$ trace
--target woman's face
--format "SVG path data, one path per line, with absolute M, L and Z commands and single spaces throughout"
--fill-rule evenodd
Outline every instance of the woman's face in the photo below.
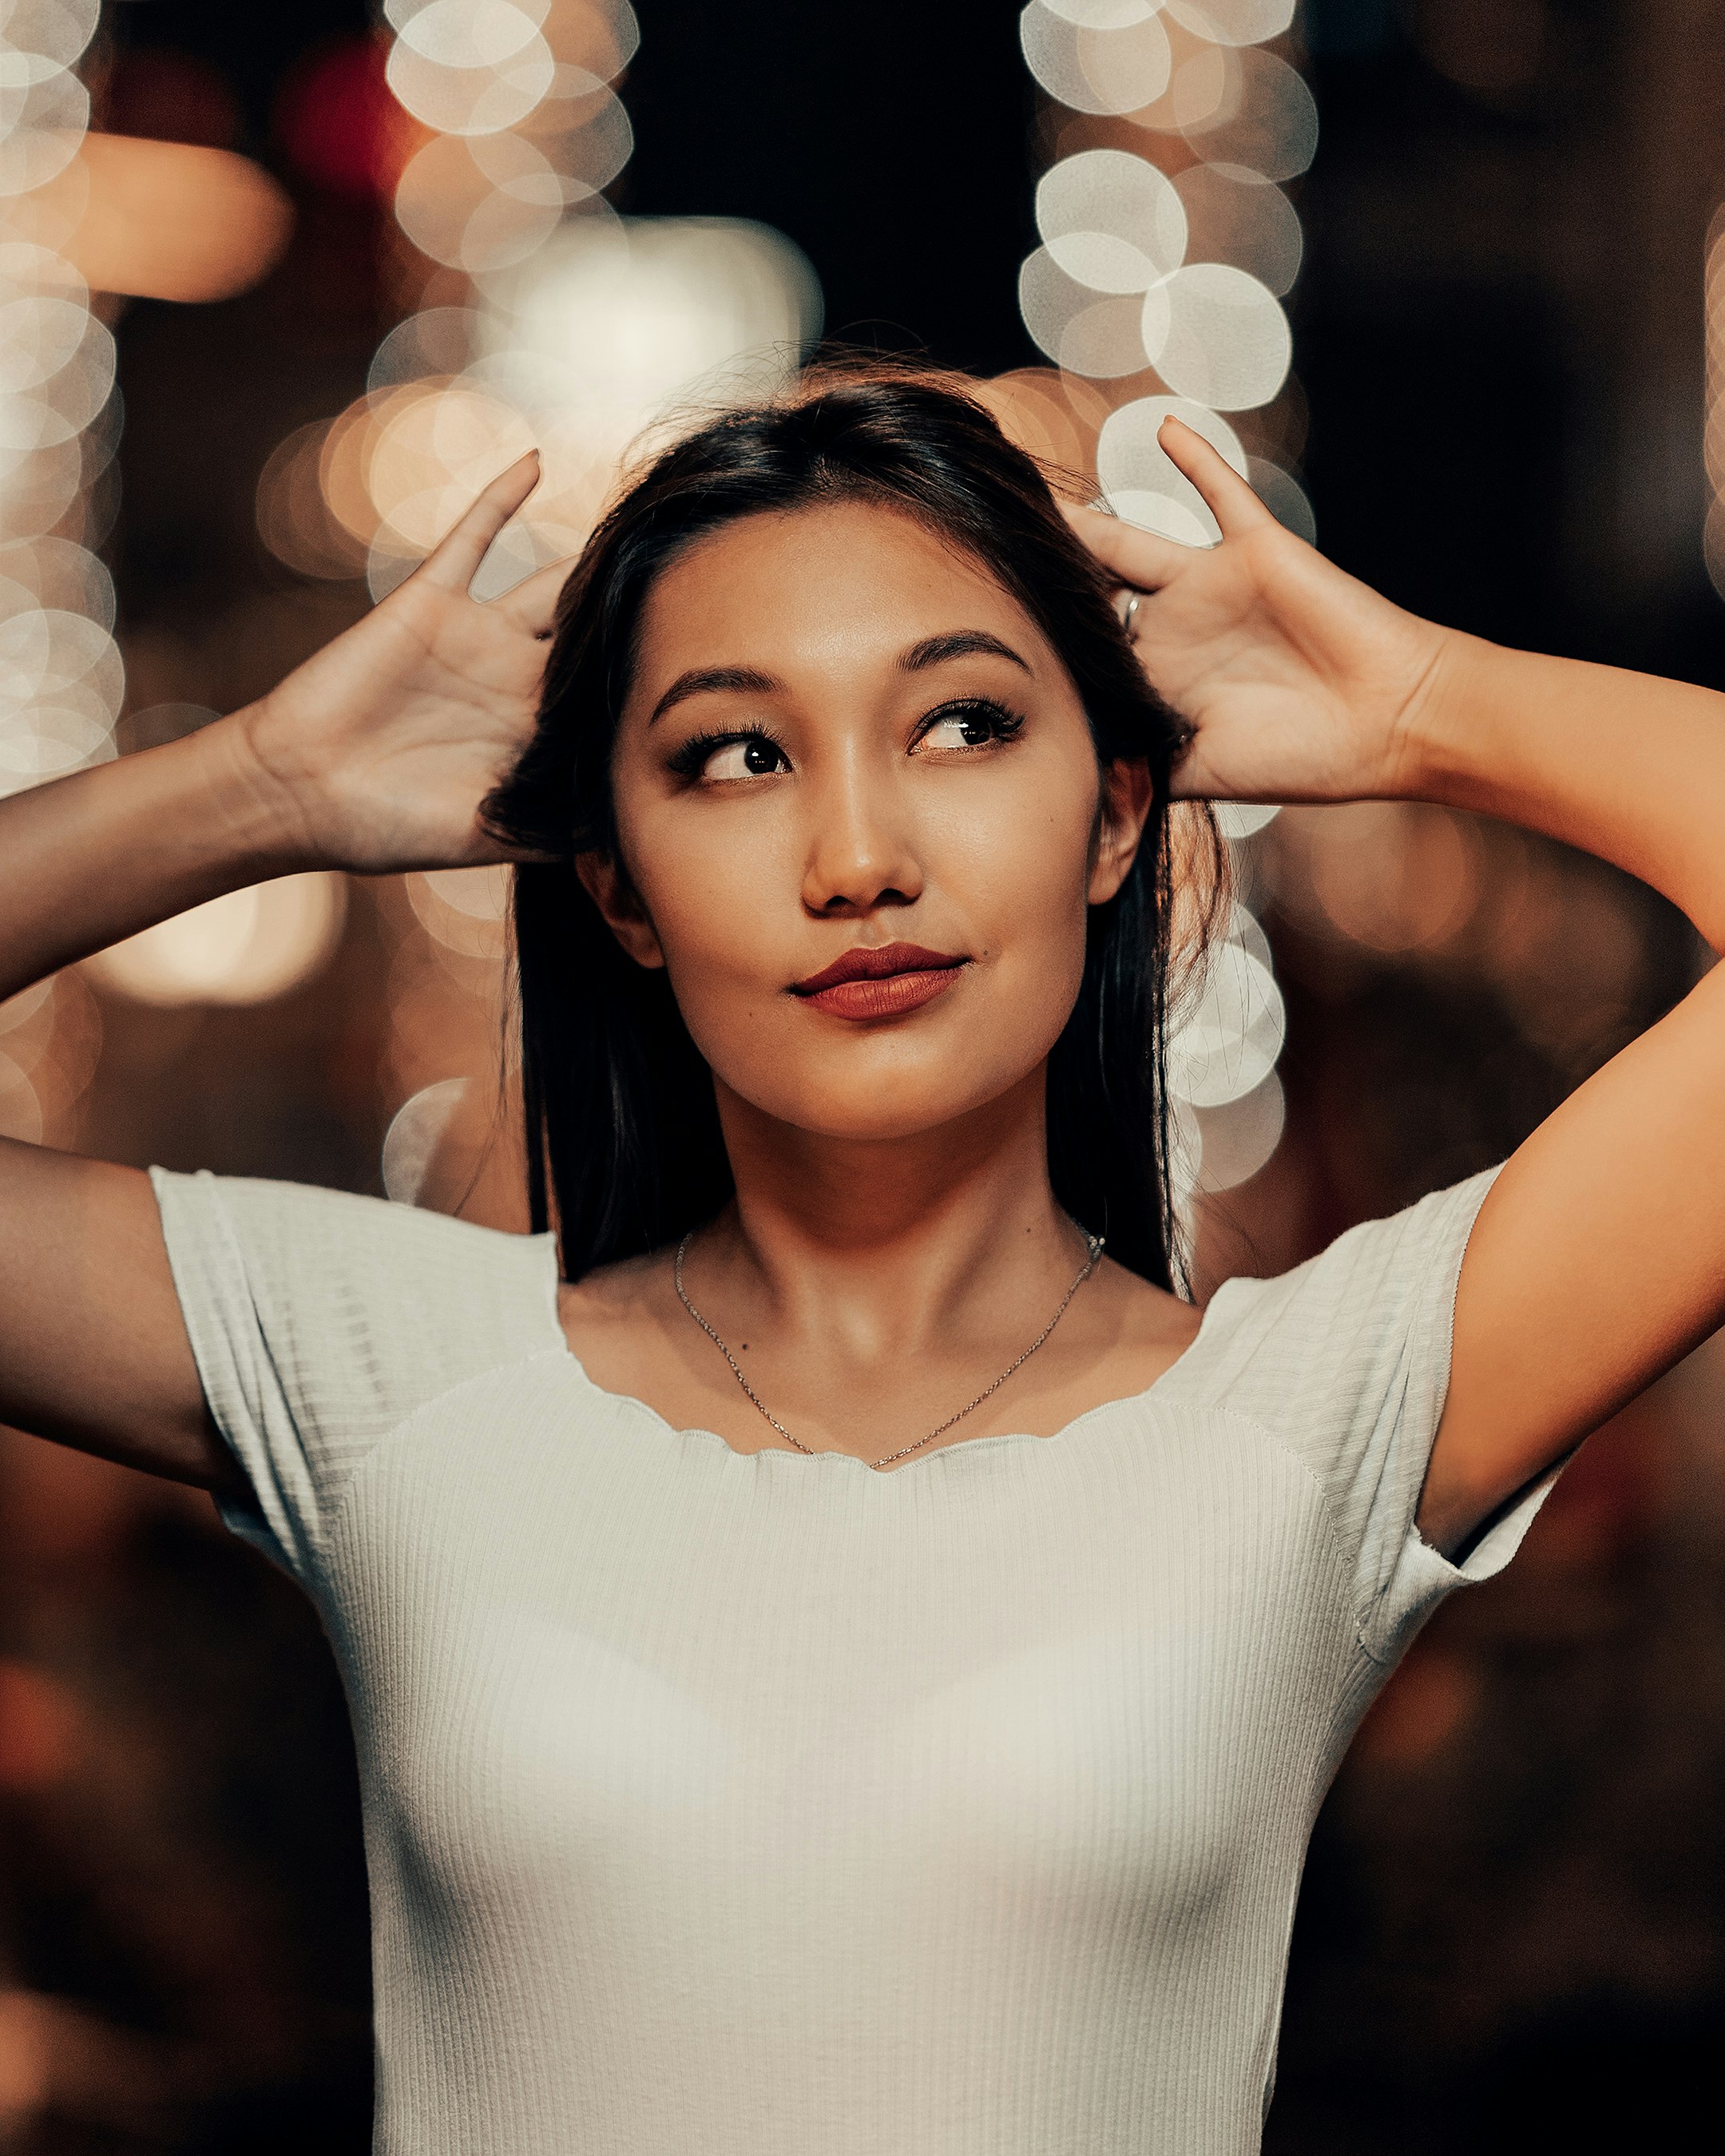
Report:
M 930 1129 L 1002 1096 L 1039 1069 L 1061 1030 L 1081 985 L 1087 906 L 1112 896 L 1127 871 L 1150 799 L 1143 767 L 1112 767 L 1105 790 L 1078 692 L 1032 619 L 979 565 L 893 510 L 853 503 L 747 518 L 697 543 L 660 578 L 644 610 L 636 671 L 617 735 L 613 780 L 624 870 L 585 856 L 581 873 L 626 949 L 642 963 L 665 966 L 691 1034 L 726 1091 L 780 1122 L 833 1137 L 886 1139 Z

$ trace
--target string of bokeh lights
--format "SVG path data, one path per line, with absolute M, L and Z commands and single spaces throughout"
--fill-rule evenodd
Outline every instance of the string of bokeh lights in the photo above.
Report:
M 1295 0 L 1030 0 L 1019 22 L 1024 58 L 1048 102 L 1055 154 L 1036 187 L 1039 245 L 1021 266 L 1019 298 L 1025 327 L 1056 370 L 1040 399 L 1080 418 L 1096 480 L 1110 508 L 1127 521 L 1186 544 L 1210 544 L 1219 536 L 1213 516 L 1157 442 L 1163 418 L 1174 414 L 1206 436 L 1291 528 L 1316 536 L 1309 503 L 1288 465 L 1250 453 L 1228 417 L 1267 408 L 1288 383 L 1293 339 L 1281 300 L 1296 279 L 1303 251 L 1299 218 L 1282 185 L 1308 167 L 1317 141 L 1316 105 L 1297 69 L 1264 45 L 1289 30 Z M 1275 812 L 1229 805 L 1218 816 L 1235 852 L 1238 895 L 1224 935 L 1176 1018 L 1169 1065 L 1182 1193 L 1235 1187 L 1266 1164 L 1282 1133 L 1285 1102 L 1276 1071 L 1286 1020 L 1266 937 L 1247 906 L 1251 875 L 1244 845 Z
M 124 694 L 124 670 L 115 639 L 113 583 L 96 552 L 112 510 L 110 465 L 119 428 L 113 336 L 92 311 L 88 284 L 60 249 L 79 218 L 56 180 L 76 180 L 76 162 L 90 123 L 90 97 L 77 69 L 97 28 L 100 0 L 18 0 L 0 9 L 0 796 L 114 753 L 113 730 Z M 99 1053 L 101 1029 L 93 999 L 80 981 L 49 980 L 0 1007 L 0 1132 L 39 1141 L 49 1121 L 45 1106 L 83 1091 Z
M 100 0 L 16 0 L 0 20 L 0 793 L 10 793 L 113 752 L 113 729 L 124 696 L 124 670 L 112 631 L 116 612 L 112 581 L 95 549 L 105 535 L 95 489 L 112 458 L 119 425 L 113 336 L 92 311 L 89 285 L 58 246 L 78 220 L 73 215 L 62 228 L 28 213 L 45 187 L 74 165 L 89 126 L 90 97 L 76 68 L 97 28 Z
M 623 219 L 608 198 L 633 151 L 633 131 L 618 88 L 640 36 L 629 0 L 385 0 L 388 83 L 401 113 L 402 159 L 392 198 L 411 305 L 373 355 L 365 393 L 330 425 L 302 429 L 272 457 L 259 486 L 259 529 L 281 558 L 314 575 L 364 573 L 374 598 L 394 588 L 501 465 L 531 446 L 540 452 L 542 479 L 530 504 L 493 547 L 474 588 L 484 598 L 579 548 L 614 488 L 632 444 L 691 400 L 708 407 L 781 379 L 819 332 L 819 291 L 806 260 L 781 236 L 761 226 L 721 219 Z M 506 1208 L 509 1155 L 493 1142 L 504 1118 L 491 1077 L 505 980 L 507 874 L 475 869 L 410 876 L 382 902 L 390 947 L 388 1092 L 398 1102 L 382 1147 L 384 1187 L 393 1198 L 446 1205 L 470 1198 L 490 1163 L 495 1204 Z
M 257 528 L 268 549 L 302 579 L 364 582 L 375 599 L 407 575 L 487 480 L 529 445 L 540 449 L 544 475 L 530 507 L 491 550 L 474 588 L 490 597 L 540 564 L 578 550 L 643 429 L 684 400 L 722 401 L 778 379 L 819 332 L 819 291 L 806 260 L 777 233 L 738 221 L 622 219 L 607 198 L 634 145 L 617 86 L 639 37 L 628 0 L 387 0 L 382 23 L 385 126 L 363 154 L 392 210 L 382 279 L 401 316 L 375 350 L 363 392 L 335 418 L 297 429 L 268 459 L 256 490 Z M 386 947 L 388 1025 L 381 1083 L 395 1112 L 383 1153 L 391 1195 L 454 1207 L 491 1162 L 490 1207 L 506 1218 L 514 1202 L 494 1075 L 505 980 L 507 874 L 479 869 L 415 875 L 370 887 Z M 313 980 L 341 945 L 350 892 L 343 878 L 314 873 L 228 895 L 116 946 L 86 969 L 100 987 L 148 1004 L 203 1007 L 262 1003 Z M 333 121 L 321 77 L 295 130 L 327 162 Z

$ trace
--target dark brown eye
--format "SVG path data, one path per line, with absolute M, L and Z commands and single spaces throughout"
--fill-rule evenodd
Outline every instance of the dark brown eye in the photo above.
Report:
M 952 706 L 930 715 L 919 741 L 933 747 L 949 750 L 957 748 L 978 749 L 1009 739 L 1021 730 L 1023 719 L 989 701 L 978 701 Z
M 670 759 L 672 768 L 688 780 L 711 783 L 742 781 L 769 776 L 790 768 L 783 750 L 770 737 L 759 733 L 698 737 L 682 745 Z

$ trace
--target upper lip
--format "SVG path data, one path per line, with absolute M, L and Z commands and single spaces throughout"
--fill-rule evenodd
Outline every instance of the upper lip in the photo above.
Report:
M 968 962 L 963 956 L 938 952 L 908 942 L 896 942 L 881 947 L 852 947 L 824 969 L 794 984 L 793 993 L 807 996 L 855 979 L 875 980 L 912 973 L 954 968 Z

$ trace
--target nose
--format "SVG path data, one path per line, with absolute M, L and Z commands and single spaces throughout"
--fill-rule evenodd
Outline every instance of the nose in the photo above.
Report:
M 907 906 L 921 895 L 926 878 L 906 798 L 891 774 L 860 747 L 830 765 L 823 782 L 806 794 L 810 820 L 802 899 L 808 911 L 828 917 L 861 916 L 882 906 Z

